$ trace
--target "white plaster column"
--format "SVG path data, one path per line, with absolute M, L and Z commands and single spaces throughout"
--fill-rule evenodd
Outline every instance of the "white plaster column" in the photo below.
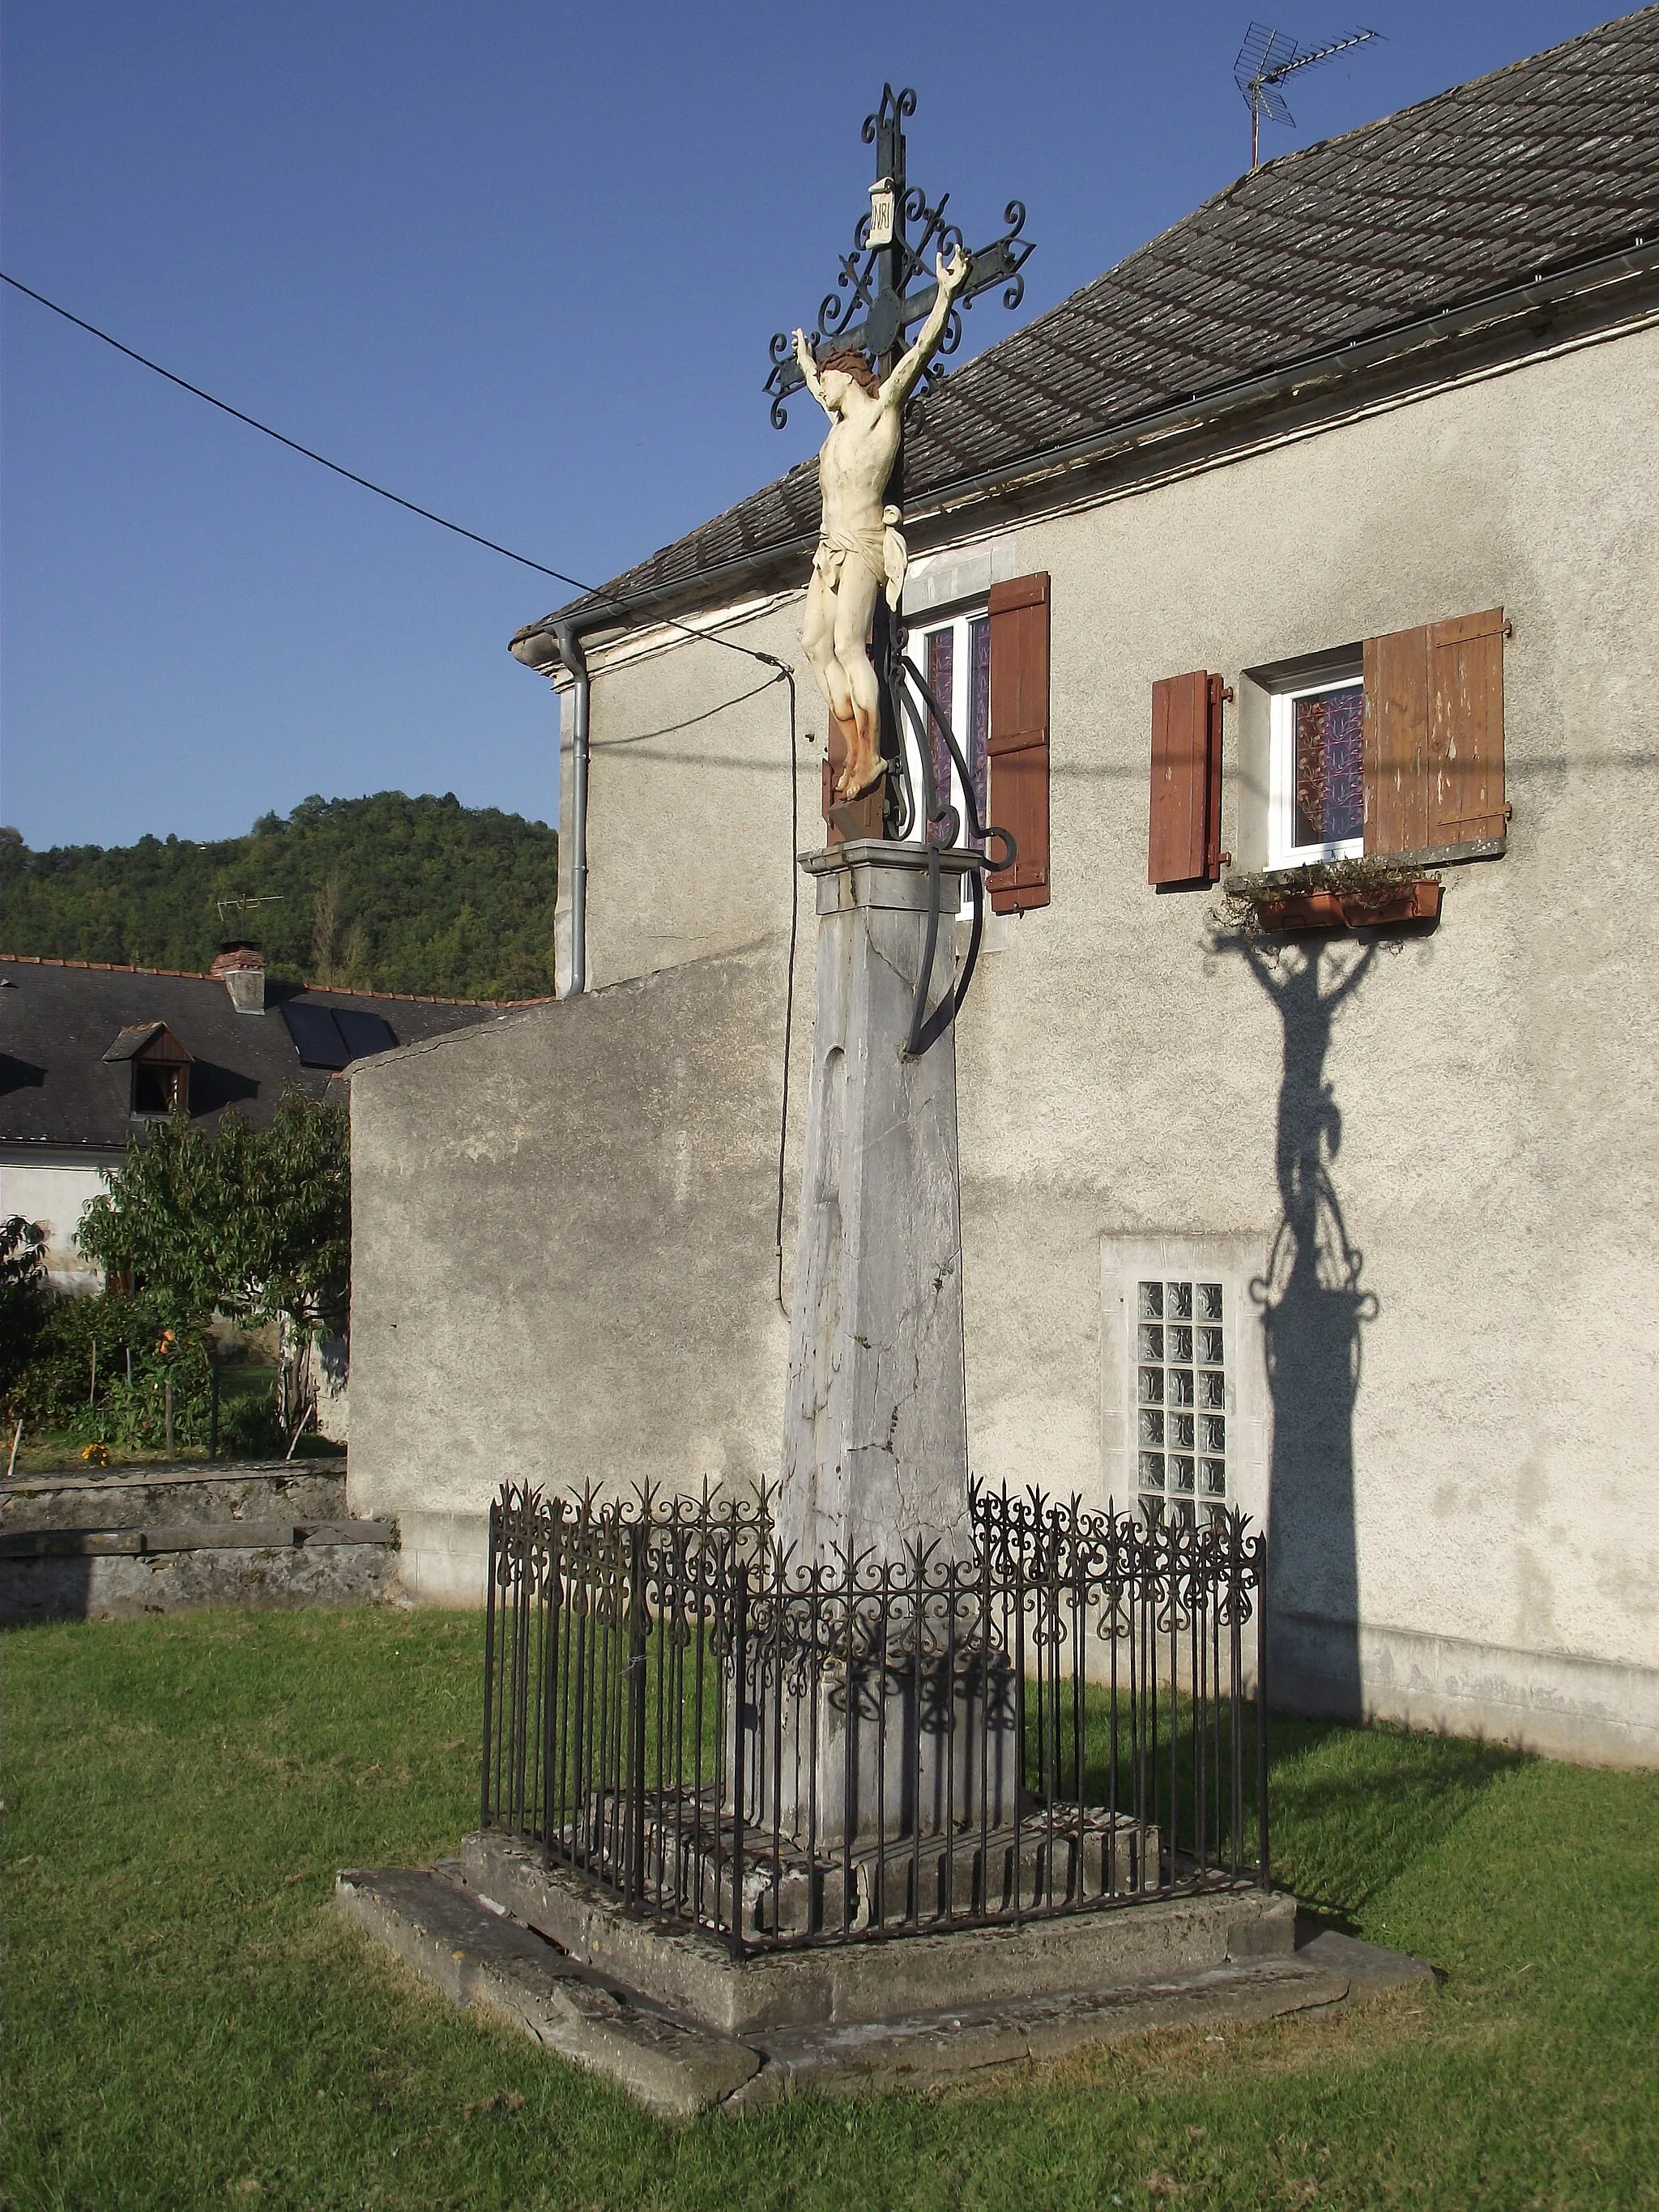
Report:
M 918 1539 L 964 1547 L 969 1540 L 954 1030 L 946 1031 L 919 1060 L 904 1054 L 928 922 L 928 860 L 925 846 L 863 839 L 802 856 L 801 866 L 816 878 L 819 921 L 816 1022 L 776 1532 L 799 1564 L 837 1552 L 896 1559 Z M 951 984 L 961 875 L 979 856 L 953 850 L 941 854 L 941 918 L 927 1000 L 931 1006 Z

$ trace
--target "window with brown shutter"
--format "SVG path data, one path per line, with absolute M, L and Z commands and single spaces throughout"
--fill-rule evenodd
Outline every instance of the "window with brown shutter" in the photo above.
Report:
M 1449 856 L 1463 849 L 1501 848 L 1505 834 L 1503 680 L 1503 645 L 1507 626 L 1500 608 L 1368 640 L 1364 642 L 1364 850 L 1367 854 Z
M 1014 867 L 988 875 L 993 910 L 1004 914 L 1046 906 L 1049 902 L 1049 577 L 1044 573 L 994 585 L 989 596 L 990 656 L 989 811 L 991 822 L 1011 831 L 1018 847 Z
M 1213 882 L 1219 874 L 1223 678 L 1203 670 L 1153 684 L 1148 861 L 1148 881 L 1154 885 Z

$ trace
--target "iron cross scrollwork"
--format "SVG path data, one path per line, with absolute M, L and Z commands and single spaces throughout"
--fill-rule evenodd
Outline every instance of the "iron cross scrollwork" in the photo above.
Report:
M 836 288 L 823 297 L 811 342 L 816 353 L 827 343 L 866 352 L 884 375 L 893 367 L 912 327 L 925 321 L 938 296 L 932 258 L 966 249 L 962 231 L 947 213 L 949 193 L 932 205 L 922 189 L 908 182 L 903 120 L 916 112 L 917 95 L 912 88 L 896 93 L 885 84 L 879 109 L 864 120 L 862 139 L 877 149 L 871 208 L 861 213 L 854 227 L 853 251 L 842 257 Z M 960 313 L 977 295 L 1002 284 L 1006 308 L 1017 308 L 1024 297 L 1023 266 L 1034 247 L 1022 234 L 1026 213 L 1022 202 L 1010 201 L 1004 210 L 1005 234 L 970 254 L 971 273 L 954 303 L 936 355 L 921 379 L 924 392 L 945 374 L 940 357 L 956 351 L 962 336 Z M 771 397 L 770 417 L 775 428 L 786 426 L 787 399 L 805 386 L 789 332 L 779 331 L 770 340 L 772 367 L 763 386 Z
M 980 817 L 972 775 L 944 707 L 908 653 L 902 599 L 908 555 L 903 532 L 904 435 L 911 400 L 941 376 L 937 357 L 960 344 L 962 309 L 975 295 L 1000 283 L 1011 310 L 1024 298 L 1023 267 L 1033 247 L 1022 237 L 1024 208 L 1011 201 L 1004 234 L 969 256 L 944 195 L 935 205 L 908 181 L 903 120 L 915 112 L 916 94 L 887 87 L 861 135 L 875 149 L 877 175 L 834 289 L 821 301 L 816 333 L 775 334 L 767 386 L 775 426 L 786 423 L 787 398 L 804 388 L 823 409 L 831 426 L 819 459 L 820 528 L 803 607 L 802 647 L 828 707 L 824 811 L 831 840 L 906 839 L 921 831 L 928 860 L 928 921 L 904 1053 L 917 1058 L 950 1028 L 971 980 L 982 935 L 985 868 L 1006 876 L 1018 857 L 1012 833 Z M 965 811 L 971 843 L 967 876 L 973 916 L 967 954 L 938 1004 L 927 1004 L 944 916 L 940 850 L 959 848 Z M 935 741 L 943 740 L 951 766 L 937 774 Z M 952 803 L 953 769 L 960 781 L 963 810 Z

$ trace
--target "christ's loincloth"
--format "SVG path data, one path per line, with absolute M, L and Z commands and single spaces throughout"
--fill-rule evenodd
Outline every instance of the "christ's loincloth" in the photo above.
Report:
M 844 564 L 849 557 L 857 560 L 885 591 L 890 605 L 897 607 L 908 564 L 908 547 L 900 528 L 901 511 L 896 506 L 884 508 L 882 525 L 848 529 L 823 526 L 813 563 L 814 572 L 824 577 L 830 591 L 838 591 Z

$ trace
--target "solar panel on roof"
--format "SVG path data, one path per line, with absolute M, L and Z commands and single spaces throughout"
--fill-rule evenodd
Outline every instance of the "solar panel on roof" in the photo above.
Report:
M 335 1070 L 343 1069 L 353 1056 L 330 1008 L 303 1003 L 285 1003 L 281 1009 L 302 1066 Z
M 344 1042 L 349 1061 L 396 1048 L 397 1039 L 386 1021 L 380 1014 L 349 1009 L 335 1009 L 333 1016 Z
M 331 1008 L 307 1002 L 285 1003 L 281 1010 L 303 1066 L 339 1071 L 357 1059 L 371 1056 L 395 1048 L 398 1041 L 388 1023 L 380 1015 L 353 1009 Z

